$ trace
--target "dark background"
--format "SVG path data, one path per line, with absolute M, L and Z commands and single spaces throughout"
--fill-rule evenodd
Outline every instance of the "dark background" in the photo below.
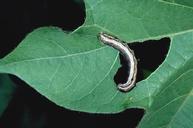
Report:
M 143 109 L 130 109 L 120 113 L 116 114 L 91 114 L 67 110 L 67 109 L 59 107 L 53 103 L 49 101 L 27 85 L 24 82 L 13 76 L 10 76 L 12 80 L 16 83 L 16 90 L 14 94 L 13 98 L 7 108 L 2 117 L 0 117 L 0 128 L 37 128 L 68 127 L 73 128 L 77 127 L 94 128 L 118 128 L 132 128 L 136 127 L 138 123 L 141 119 L 144 113 Z M 72 31 L 82 24 L 83 24 L 85 18 L 84 3 L 79 0 L 64 0 L 60 1 L 48 0 L 1 0 L 0 5 L 0 32 L 1 36 L 0 49 L 0 59 L 12 51 L 27 34 L 36 28 L 43 26 L 57 26 L 63 28 L 63 30 Z M 135 44 L 131 45 L 131 48 L 134 49 L 136 55 L 139 62 L 138 67 L 139 68 L 138 75 L 138 81 L 144 79 L 144 74 L 142 69 L 146 69 L 152 72 L 161 64 L 165 57 L 168 50 L 169 44 L 169 39 L 165 38 L 158 41 L 147 41 L 142 44 Z M 125 76 L 124 68 L 120 68 L 118 72 L 115 76 L 115 81 L 123 81 L 120 76 Z M 122 58 L 122 62 L 124 65 L 124 61 Z M 148 62 L 151 60 L 151 63 Z

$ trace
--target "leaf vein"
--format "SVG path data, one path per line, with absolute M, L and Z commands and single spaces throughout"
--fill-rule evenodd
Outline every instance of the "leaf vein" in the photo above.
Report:
M 15 61 L 10 63 L 4 64 L 7 65 L 11 65 L 24 62 L 39 61 L 43 60 L 56 59 L 62 59 L 66 58 L 71 57 L 82 55 L 89 54 L 97 51 L 104 50 L 102 49 L 107 48 L 107 46 L 103 46 L 105 47 L 100 47 L 100 48 L 88 51 L 79 53 L 69 54 L 62 56 L 55 56 L 51 57 L 53 56 L 48 57 L 36 58 L 28 59 L 21 60 L 19 61 Z

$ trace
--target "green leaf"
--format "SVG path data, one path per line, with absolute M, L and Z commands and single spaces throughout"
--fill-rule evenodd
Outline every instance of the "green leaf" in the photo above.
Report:
M 117 0 L 110 0 L 112 1 L 104 0 L 98 0 L 100 1 L 92 0 L 85 0 L 87 9 L 87 24 L 94 25 L 114 35 L 116 35 L 122 39 L 129 42 L 142 40 L 142 41 L 155 38 L 160 38 L 166 36 L 168 36 L 185 32 L 192 30 L 193 26 L 193 9 L 188 7 L 181 6 L 173 4 L 168 4 L 168 2 L 164 2 L 161 0 Z M 189 1 L 187 4 L 189 3 L 189 6 L 193 5 L 193 1 Z
M 107 46 L 102 45 L 97 38 L 99 32 L 104 31 L 115 35 L 121 39 L 129 42 L 134 41 L 143 41 L 149 39 L 156 39 L 167 36 L 173 37 L 173 36 L 191 31 L 193 27 L 193 9 L 166 3 L 165 2 L 152 0 L 118 0 L 105 1 L 103 0 L 98 1 L 94 0 L 85 0 L 87 16 L 84 24 L 74 31 L 68 34 L 60 29 L 52 27 L 40 28 L 29 34 L 19 45 L 15 50 L 4 58 L 0 60 L 0 72 L 14 74 L 26 82 L 40 93 L 55 103 L 63 107 L 74 110 L 96 113 L 111 113 L 123 111 L 127 108 L 131 107 L 150 108 L 154 100 L 154 96 L 163 88 L 167 86 L 169 81 L 173 81 L 176 79 L 173 75 L 177 76 L 184 72 L 177 71 L 182 69 L 184 60 L 173 61 L 180 56 L 173 49 L 185 50 L 189 51 L 181 56 L 185 58 L 190 55 L 189 52 L 191 47 L 184 48 L 181 46 L 174 46 L 177 44 L 173 40 L 168 57 L 174 60 L 170 62 L 166 61 L 151 75 L 147 79 L 137 83 L 137 86 L 131 91 L 127 93 L 123 93 L 117 90 L 113 78 L 120 65 L 117 51 Z M 176 69 L 172 68 L 171 65 L 175 67 Z
M 191 0 L 160 0 L 160 2 L 166 2 L 165 4 L 170 4 L 175 6 L 180 6 L 185 8 L 190 8 L 190 9 L 193 9 L 193 2 Z M 168 2 L 168 3 L 167 3 Z
M 171 82 L 168 86 L 168 87 L 162 90 L 154 99 L 152 106 L 148 109 L 146 114 L 140 125 L 143 128 L 157 127 L 170 128 L 180 128 L 184 127 L 187 128 L 191 128 L 193 125 L 193 121 L 192 123 L 193 117 L 193 93 L 192 89 L 193 81 L 193 70 L 191 69 L 183 74 L 176 78 L 176 80 Z
M 142 121 L 140 125 L 143 128 L 155 127 L 172 128 L 172 127 L 177 128 L 183 128 L 181 127 L 191 128 L 193 124 L 192 120 L 193 120 L 193 85 L 193 49 L 192 51 L 193 45 L 193 32 L 192 32 L 181 35 L 175 36 L 172 39 L 172 45 L 170 51 L 170 52 L 164 63 L 159 69 L 159 74 L 163 74 L 161 78 L 158 79 L 163 80 L 159 82 L 162 84 L 158 94 L 154 96 L 152 105 L 148 108 L 145 116 Z
M 11 80 L 8 75 L 4 74 L 0 74 L 0 102 L 1 100 L 0 105 L 0 116 L 2 115 L 7 106 L 9 102 L 12 97 L 12 96 L 14 89 L 14 84 Z
M 118 92 L 113 80 L 114 75 L 119 66 L 119 61 L 117 61 L 118 55 L 116 51 L 111 48 L 102 46 L 95 35 L 89 35 L 85 36 L 85 34 L 75 34 L 71 37 L 63 33 L 63 31 L 57 28 L 43 28 L 37 30 L 33 32 L 25 39 L 22 42 L 13 53 L 9 55 L 0 62 L 0 70 L 3 72 L 14 74 L 18 76 L 29 84 L 42 94 L 59 105 L 66 107 L 70 109 L 79 109 L 85 111 L 96 111 L 101 107 L 107 104 L 112 104 L 111 100 L 118 102 L 120 104 L 124 99 L 124 94 Z M 120 106 L 115 106 L 115 110 Z

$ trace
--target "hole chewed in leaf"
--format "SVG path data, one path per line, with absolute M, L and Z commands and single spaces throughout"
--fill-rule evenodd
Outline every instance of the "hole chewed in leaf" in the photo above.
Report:
M 156 40 L 152 40 L 146 41 L 142 43 L 136 42 L 127 45 L 133 50 L 138 61 L 138 66 L 137 64 L 138 69 L 137 76 L 137 82 L 146 78 L 154 71 L 155 71 L 160 64 L 164 61 L 169 49 L 170 41 L 170 39 L 168 38 L 162 38 L 164 39 Z M 126 65 L 127 63 L 123 56 L 120 53 L 120 62 L 122 66 L 119 68 L 115 76 L 114 75 L 114 80 L 116 84 L 123 83 L 127 80 L 128 74 L 128 70 L 130 70 Z

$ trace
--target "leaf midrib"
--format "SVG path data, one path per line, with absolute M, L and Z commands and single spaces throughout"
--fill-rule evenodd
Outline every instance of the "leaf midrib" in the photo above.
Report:
M 45 60 L 54 59 L 62 59 L 70 57 L 79 56 L 87 54 L 90 54 L 94 52 L 102 50 L 108 47 L 109 46 L 105 46 L 92 50 L 84 52 L 77 53 L 73 54 L 69 54 L 62 56 L 55 56 L 38 58 L 26 59 L 18 61 L 13 61 L 15 62 L 8 63 L 1 65 L 0 66 L 14 65 L 14 64 L 26 62 L 37 61 Z

